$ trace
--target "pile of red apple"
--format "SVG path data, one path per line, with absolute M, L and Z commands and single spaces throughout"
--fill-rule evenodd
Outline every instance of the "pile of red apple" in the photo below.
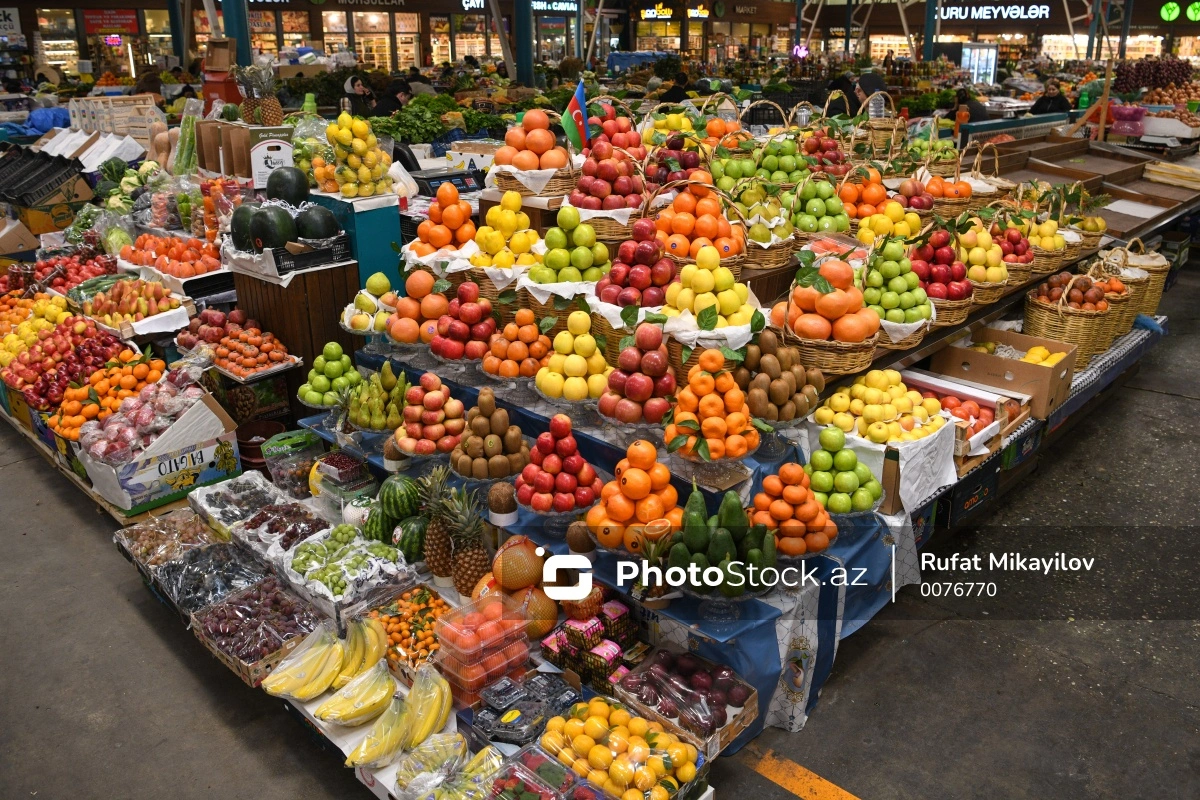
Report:
M 669 408 L 677 385 L 674 370 L 669 365 L 661 327 L 655 324 L 644 322 L 635 329 L 634 343 L 620 350 L 617 367 L 609 373 L 607 388 L 598 401 L 598 412 L 604 416 L 622 423 L 630 424 L 644 422 L 658 425 Z
M 603 484 L 595 469 L 578 453 L 570 417 L 564 414 L 557 414 L 549 421 L 549 430 L 540 434 L 530 452 L 530 461 L 515 480 L 517 502 L 539 513 L 566 513 L 592 506 L 600 496 Z
M 1021 264 L 1032 263 L 1034 256 L 1028 240 L 1024 234 L 1016 227 L 1002 228 L 997 222 L 993 222 L 990 229 L 990 233 L 993 239 L 1000 247 L 1003 254 L 1002 261 L 1006 263 L 1017 263 Z
M 901 206 L 915 210 L 932 210 L 934 201 L 933 196 L 927 192 L 924 184 L 918 180 L 910 178 L 903 181 L 896 192 L 890 195 L 889 199 L 898 202 Z
M 26 402 L 35 410 L 44 411 L 58 407 L 62 402 L 65 390 L 71 382 L 82 384 L 97 370 L 102 368 L 119 354 L 124 346 L 118 337 L 97 328 L 95 320 L 81 316 L 70 316 L 53 328 L 38 331 L 38 341 L 17 356 L 9 366 L 0 371 L 0 376 L 7 385 L 21 392 Z
M 804 140 L 801 145 L 801 153 L 812 158 L 816 163 L 809 166 L 809 170 L 814 173 L 823 173 L 833 176 L 842 177 L 851 171 L 851 165 L 847 163 L 847 156 L 841 149 L 837 140 L 829 136 L 827 129 L 816 129 L 812 135 Z
M 685 138 L 681 133 L 668 134 L 663 146 L 654 151 L 654 158 L 644 166 L 644 171 L 648 192 L 656 189 L 666 183 L 689 178 L 701 166 L 699 152 L 685 149 Z
M 176 336 L 177 345 L 186 350 L 191 350 L 202 342 L 217 344 L 226 336 L 234 335 L 245 329 L 253 328 L 261 330 L 259 323 L 255 320 L 248 318 L 246 312 L 235 308 L 227 314 L 214 308 L 206 308 L 190 320 L 188 327 Z
M 430 341 L 430 349 L 433 354 L 446 360 L 481 360 L 488 350 L 490 337 L 497 330 L 497 322 L 492 315 L 492 305 L 489 299 L 480 297 L 479 285 L 468 280 L 459 286 L 455 298 L 449 302 L 447 310 L 437 321 L 436 333 Z
M 426 372 L 420 376 L 419 383 L 409 387 L 405 395 L 406 404 L 402 413 L 404 425 L 395 432 L 396 444 L 402 452 L 412 455 L 431 455 L 435 453 L 449 453 L 458 445 L 466 426 L 464 403 L 450 396 L 449 388 L 445 386 L 437 374 Z
M 965 264 L 957 258 L 957 254 L 952 244 L 951 234 L 947 231 L 940 229 L 931 232 L 926 243 L 913 248 L 911 262 L 912 271 L 918 275 L 920 288 L 924 289 L 928 297 L 940 300 L 961 300 L 969 298 L 973 292 L 973 285 L 966 277 L 967 270 Z
M 622 306 L 634 305 L 657 308 L 665 303 L 665 287 L 676 278 L 676 264 L 666 257 L 662 243 L 656 237 L 657 228 L 653 219 L 644 218 L 633 221 L 633 239 L 624 241 L 619 247 L 609 272 L 597 282 L 596 293 L 601 302 Z
M 35 264 L 35 281 L 42 282 L 55 270 L 61 268 L 62 272 L 54 277 L 46 286 L 63 294 L 86 280 L 106 274 L 116 274 L 116 258 L 107 256 L 89 257 L 83 252 L 68 256 L 64 255 L 38 260 Z M 0 294 L 7 293 L 9 289 L 9 279 L 7 274 L 0 277 Z
M 601 104 L 605 114 L 603 119 L 592 115 L 588 124 L 600 126 L 602 130 L 583 151 L 585 159 L 577 186 L 570 194 L 568 202 L 575 207 L 589 210 L 639 208 L 643 203 L 647 189 L 645 181 L 638 173 L 635 165 L 645 158 L 646 152 L 639 135 L 628 118 L 617 115 L 612 106 Z

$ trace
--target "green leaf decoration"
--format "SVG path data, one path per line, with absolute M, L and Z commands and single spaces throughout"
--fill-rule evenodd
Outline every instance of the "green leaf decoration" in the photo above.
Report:
M 431 292 L 436 294 L 440 294 L 445 292 L 451 288 L 452 284 L 447 279 L 439 279 L 434 282 Z
M 752 315 L 751 324 L 751 329 L 753 333 L 758 333 L 766 326 L 766 318 L 760 310 L 756 309 Z
M 541 319 L 538 323 L 538 329 L 541 334 L 547 334 L 554 326 L 558 321 L 557 317 L 548 316 Z
M 742 363 L 745 358 L 745 350 L 735 350 L 726 346 L 722 346 L 720 350 L 724 357 L 728 360 L 738 363 Z
M 497 304 L 504 305 L 508 305 L 514 303 L 518 297 L 515 289 L 509 289 L 500 293 L 497 298 Z
M 621 320 L 624 326 L 631 329 L 637 321 L 639 306 L 631 304 L 621 309 L 620 316 Z
M 717 306 L 713 305 L 705 308 L 697 315 L 697 321 L 698 327 L 702 330 L 710 331 L 715 329 L 718 317 L 719 316 Z
M 625 335 L 619 342 L 619 350 L 623 350 L 627 348 L 635 345 L 636 341 L 635 337 L 632 335 Z

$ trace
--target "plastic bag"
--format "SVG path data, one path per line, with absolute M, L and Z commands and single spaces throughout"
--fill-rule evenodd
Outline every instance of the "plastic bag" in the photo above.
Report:
M 215 541 L 203 520 L 189 509 L 180 509 L 165 515 L 118 531 L 114 537 L 123 544 L 135 561 L 153 569 L 177 558 L 189 549 L 211 544 Z
M 199 98 L 190 98 L 186 104 L 181 122 L 179 139 L 176 148 L 172 173 L 177 176 L 190 174 L 196 172 L 197 162 L 195 124 L 197 119 L 203 115 L 203 100 Z
M 243 552 L 226 544 L 215 544 L 188 550 L 177 559 L 164 564 L 159 568 L 156 577 L 170 599 L 185 613 L 191 613 L 221 600 L 258 582 L 266 577 L 262 569 Z
M 304 114 L 296 122 L 292 136 L 294 166 L 305 172 L 309 179 L 310 185 L 323 191 L 337 191 L 337 184 L 333 174 L 333 167 L 336 158 L 333 147 L 329 144 L 326 134 L 328 122 L 317 114 Z M 326 170 L 328 165 L 329 170 L 327 175 Z
M 279 433 L 263 444 L 261 449 L 273 482 L 280 488 L 296 499 L 303 499 L 310 496 L 309 475 L 317 458 L 324 453 L 324 443 L 316 434 L 308 430 Z
M 211 527 L 224 537 L 229 538 L 231 526 L 250 517 L 265 506 L 287 502 L 287 496 L 273 485 L 259 471 L 251 471 L 230 480 L 197 489 L 188 495 L 189 505 L 208 522 Z M 81 429 L 81 442 L 85 433 Z
M 274 696 L 290 697 L 306 703 L 330 688 L 341 669 L 344 655 L 343 646 L 328 623 L 323 622 L 283 659 L 262 683 L 263 690 Z
M 410 800 L 421 797 L 437 788 L 450 775 L 458 769 L 467 751 L 465 738 L 459 733 L 433 734 L 402 758 L 397 765 L 395 788 L 397 797 Z
M 488 795 L 491 785 L 490 777 L 503 766 L 504 756 L 494 747 L 489 745 L 478 752 L 459 770 L 452 775 L 435 791 L 420 795 L 420 800 L 443 800 L 450 797 L 456 800 L 481 800 Z
M 329 523 L 315 514 L 306 506 L 300 503 L 291 502 L 265 506 L 244 521 L 230 528 L 233 537 L 246 545 L 257 554 L 265 557 L 269 550 L 289 551 L 299 542 L 330 528 Z
M 365 670 L 336 692 L 312 713 L 317 719 L 349 727 L 365 724 L 388 710 L 391 698 L 395 695 L 396 686 L 386 664 L 386 660 L 381 658 L 372 666 Z
M 268 577 L 259 582 L 196 615 L 196 622 L 202 634 L 223 652 L 246 663 L 255 663 L 276 652 L 290 638 L 310 632 L 316 627 L 317 621 L 310 611 L 295 597 L 284 590 L 275 577 Z
M 345 765 L 351 767 L 363 766 L 374 769 L 382 768 L 393 762 L 403 751 L 403 747 L 411 722 L 409 705 L 398 696 L 393 696 L 387 710 L 375 721 L 367 735 L 346 758 Z

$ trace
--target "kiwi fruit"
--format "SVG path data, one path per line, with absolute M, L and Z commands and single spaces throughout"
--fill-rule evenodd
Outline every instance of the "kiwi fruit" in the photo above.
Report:
M 508 413 L 506 409 L 495 409 L 490 415 L 490 432 L 500 437 L 507 431 L 510 426 L 510 422 Z
M 785 347 L 779 349 L 776 355 L 782 371 L 790 371 L 791 367 L 795 360 L 796 356 L 794 349 Z
M 748 388 L 751 378 L 750 370 L 744 366 L 739 366 L 732 373 L 736 384 L 744 391 Z
M 747 394 L 746 399 L 746 403 L 752 415 L 758 417 L 763 417 L 766 413 L 770 405 L 767 393 L 762 387 L 752 387 Z
M 481 437 L 488 435 L 491 430 L 490 420 L 481 414 L 470 421 L 470 431 L 474 436 Z
M 768 329 L 764 329 L 759 334 L 758 345 L 763 355 L 775 355 L 778 350 L 778 339 L 775 333 Z
M 747 345 L 747 349 L 745 358 L 743 364 L 749 371 L 758 371 L 761 354 L 761 350 L 759 345 L 751 343 Z
M 500 478 L 507 477 L 510 473 L 510 466 L 508 458 L 500 454 L 492 455 L 488 460 L 488 477 L 495 478 Z
M 777 406 L 773 404 L 768 404 L 766 408 L 766 413 L 760 416 L 770 422 L 779 421 L 779 411 Z
M 488 458 L 501 454 L 503 450 L 503 441 L 500 436 L 493 434 L 484 438 L 483 446 L 484 456 Z
M 771 382 L 768 394 L 770 403 L 776 406 L 780 406 L 787 402 L 792 393 L 788 388 L 787 384 L 782 379 L 778 379 Z
M 815 389 L 818 395 L 824 390 L 826 384 L 823 373 L 818 369 L 813 367 L 806 370 L 805 375 L 805 383 L 812 385 Z
M 797 391 L 808 382 L 805 370 L 798 364 L 794 363 L 789 371 L 794 377 L 796 388 L 797 386 Z
M 521 472 L 528 462 L 526 453 L 516 452 L 505 456 L 509 466 L 509 475 L 515 475 Z
M 750 390 L 759 389 L 765 394 L 769 388 L 770 382 L 770 378 L 764 373 L 760 372 L 751 380 L 749 386 Z
M 807 397 L 802 393 L 797 392 L 793 397 L 792 400 L 796 407 L 796 417 L 804 417 L 808 415 L 811 409 Z
M 795 377 L 790 370 L 786 370 L 781 373 L 781 379 L 788 387 L 788 394 L 791 395 L 797 391 L 797 386 Z
M 454 455 L 454 471 L 463 475 L 470 475 L 472 464 L 472 458 L 463 452 L 457 451 Z
M 483 437 L 473 435 L 466 438 L 464 444 L 464 452 L 472 458 L 482 457 L 484 453 Z
M 779 411 L 779 420 L 786 422 L 793 420 L 796 416 L 796 407 L 794 402 L 790 400 L 780 406 Z
M 519 452 L 523 443 L 522 433 L 519 427 L 511 424 L 503 436 L 503 448 L 505 453 L 515 453 Z
M 802 393 L 808 401 L 810 409 L 816 408 L 819 403 L 819 393 L 817 388 L 810 383 L 804 386 L 802 390 Z
M 476 418 L 481 415 L 478 406 L 469 409 L 466 416 L 466 422 L 469 424 Z
M 479 457 L 472 460 L 471 477 L 475 479 L 485 479 L 489 477 L 488 470 L 489 463 L 487 458 Z
M 495 402 L 494 391 L 489 387 L 485 387 L 479 391 L 477 404 L 480 414 L 486 417 L 491 417 L 496 408 Z
M 773 381 L 779 378 L 781 374 L 781 370 L 779 362 L 775 355 L 764 354 L 760 360 L 760 372 L 764 373 Z

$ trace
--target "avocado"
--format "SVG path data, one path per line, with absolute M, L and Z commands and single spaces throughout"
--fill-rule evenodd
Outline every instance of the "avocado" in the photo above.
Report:
M 711 535 L 709 546 L 706 554 L 709 562 L 713 564 L 718 564 L 724 560 L 736 558 L 737 552 L 729 531 L 723 528 L 719 528 Z
M 769 534 L 764 537 L 762 545 L 763 563 L 763 568 L 774 568 L 777 563 L 776 541 L 774 534 Z
M 730 490 L 724 494 L 717 516 L 717 525 L 729 531 L 735 542 L 739 542 L 744 538 L 749 525 L 749 521 L 741 502 L 741 498 L 737 492 Z
M 762 551 L 756 548 L 752 548 L 748 553 L 744 560 L 747 566 L 755 568 L 755 575 L 763 569 L 763 555 Z M 748 576 L 747 580 L 751 588 L 757 589 L 760 584 L 758 577 L 751 581 Z M 748 575 L 751 574 L 747 568 Z
M 711 565 L 704 553 L 694 553 L 690 558 L 690 563 L 696 565 L 697 569 L 701 573 Z M 698 593 L 707 593 L 708 589 L 702 582 L 698 585 L 692 585 L 691 588 Z
M 703 518 L 707 518 L 708 514 L 704 498 L 702 493 L 698 488 L 694 480 L 692 490 L 685 504 L 685 513 L 696 512 Z
M 680 543 L 672 546 L 668 554 L 667 564 L 667 568 L 677 567 L 686 571 L 690 560 L 690 553 L 685 545 Z
M 702 554 L 708 551 L 710 536 L 708 527 L 702 516 L 692 511 L 688 511 L 684 513 L 683 524 L 683 542 L 690 553 Z
M 720 593 L 727 597 L 738 597 L 746 591 L 746 577 L 740 565 L 734 567 L 730 559 L 724 559 L 719 565 L 726 577 L 719 588 Z

